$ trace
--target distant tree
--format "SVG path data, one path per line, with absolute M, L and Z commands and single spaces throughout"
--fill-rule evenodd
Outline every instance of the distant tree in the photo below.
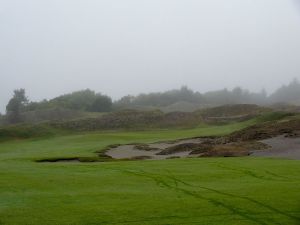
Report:
M 107 112 L 111 111 L 112 107 L 112 101 L 110 97 L 104 95 L 98 94 L 97 95 L 95 99 L 89 108 L 89 111 L 94 112 Z
M 126 96 L 125 96 L 118 100 L 114 102 L 113 107 L 118 110 L 119 109 L 125 108 L 129 108 L 132 104 L 135 98 L 134 96 L 128 95 Z
M 265 100 L 267 97 L 267 90 L 266 92 L 265 88 L 263 88 L 260 93 L 260 94 Z
M 124 108 L 128 107 L 129 108 L 133 106 L 147 106 L 156 107 L 167 106 L 178 102 L 182 102 L 199 103 L 203 102 L 203 97 L 199 92 L 195 92 L 191 90 L 186 86 L 182 86 L 180 89 L 170 90 L 170 91 L 154 93 L 144 94 L 140 94 L 137 96 L 126 96 L 115 102 L 115 107 L 118 108 Z
M 85 89 L 87 90 L 82 90 L 63 95 L 53 99 L 49 101 L 49 105 L 59 107 L 71 109 L 76 110 L 80 110 L 84 111 L 87 110 L 94 101 L 96 98 L 97 94 L 93 91 L 89 89 Z
M 273 93 L 270 97 L 271 101 L 274 102 L 282 102 L 291 103 L 294 101 L 299 101 L 300 95 L 300 85 L 299 81 L 295 78 L 292 82 L 287 85 L 284 85 Z
M 14 90 L 14 94 L 12 98 L 9 101 L 6 107 L 6 112 L 8 121 L 11 123 L 17 123 L 22 121 L 21 117 L 21 113 L 28 102 L 28 100 L 25 94 L 25 89 L 16 89 L 18 90 Z
M 39 102 L 31 102 L 27 104 L 23 110 L 27 112 L 32 111 L 41 111 L 45 110 L 54 112 L 53 109 L 58 109 L 60 110 L 65 109 L 77 111 L 111 111 L 112 106 L 112 101 L 110 97 L 102 95 L 101 93 L 97 93 L 89 89 L 84 89 L 86 90 L 81 90 L 77 91 L 67 94 L 61 95 L 55 98 L 48 100 L 43 100 Z
M 0 115 L 0 126 L 5 124 L 5 117 L 4 114 L 3 116 L 1 112 Z

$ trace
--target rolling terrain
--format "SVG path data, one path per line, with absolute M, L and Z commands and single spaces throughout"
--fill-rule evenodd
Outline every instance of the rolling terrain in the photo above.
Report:
M 81 225 L 119 224 L 124 225 L 163 225 L 170 224 L 175 225 L 190 224 L 227 225 L 231 224 L 248 225 L 271 225 L 275 224 L 296 225 L 300 224 L 300 192 L 300 161 L 279 158 L 247 157 L 224 158 L 224 157 L 194 158 L 159 160 L 114 160 L 101 158 L 101 153 L 109 146 L 119 144 L 142 143 L 150 143 L 197 137 L 212 137 L 223 140 L 253 137 L 253 130 L 261 131 L 270 130 L 276 135 L 283 131 L 273 124 L 294 124 L 300 117 L 293 114 L 264 112 L 238 122 L 206 123 L 201 120 L 196 126 L 164 128 L 154 127 L 149 130 L 137 130 L 127 129 L 76 131 L 76 132 L 47 124 L 23 125 L 1 129 L 2 139 L 0 146 L 0 225 L 38 225 L 42 224 Z M 62 159 L 60 158 L 82 159 L 62 162 L 36 162 L 45 159 Z

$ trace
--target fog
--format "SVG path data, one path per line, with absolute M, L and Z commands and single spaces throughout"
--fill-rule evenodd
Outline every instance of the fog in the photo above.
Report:
M 270 92 L 295 78 L 300 79 L 300 12 L 299 1 L 283 0 L 129 0 L 0 0 L 0 112 L 4 112 L 6 104 L 15 88 L 25 88 L 28 96 L 32 100 L 51 98 L 64 93 L 87 88 L 109 95 L 116 99 L 124 95 L 145 92 L 162 91 L 186 85 L 192 89 L 202 92 L 224 88 L 232 88 L 238 86 L 257 92 L 263 88 Z

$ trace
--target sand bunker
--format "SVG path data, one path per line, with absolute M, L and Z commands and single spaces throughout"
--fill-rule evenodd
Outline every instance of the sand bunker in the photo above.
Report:
M 117 144 L 109 146 L 106 150 L 99 152 L 97 157 L 81 157 L 59 158 L 51 158 L 36 160 L 38 162 L 103 162 L 118 160 L 159 160 L 177 158 L 185 158 L 189 157 L 193 158 L 198 157 L 239 157 L 252 155 L 253 156 L 274 157 L 278 157 L 292 159 L 300 159 L 300 137 L 298 133 L 287 134 L 259 141 L 248 141 L 224 142 L 224 138 L 197 138 L 180 140 L 168 142 L 163 142 L 148 144 L 137 144 L 119 145 Z
M 224 144 L 220 144 L 218 139 L 214 138 L 195 138 L 191 139 L 180 140 L 171 142 L 164 142 L 149 144 L 137 144 L 125 145 L 117 146 L 113 147 L 105 152 L 106 155 L 115 159 L 124 159 L 141 160 L 150 159 L 157 160 L 175 158 L 198 157 L 226 157 L 245 156 L 249 155 L 256 150 L 270 148 L 267 144 L 256 142 L 230 143 Z
M 181 146 L 188 145 L 192 143 L 199 144 L 203 142 L 204 138 L 196 138 L 192 139 L 181 140 L 172 142 L 163 142 L 148 144 L 125 145 L 118 146 L 107 151 L 105 154 L 115 159 L 154 159 L 158 160 L 160 159 L 177 158 L 192 157 L 196 157 L 200 154 L 194 155 L 189 154 L 194 150 L 186 148 L 179 151 L 174 151 L 167 154 L 163 154 L 163 151 L 172 147 L 180 145 Z
M 180 152 L 172 154 L 166 155 L 160 155 L 158 154 L 162 151 L 160 150 L 153 150 L 149 151 L 141 150 L 137 150 L 134 145 L 123 145 L 125 146 L 120 146 L 114 149 L 109 150 L 106 154 L 110 156 L 115 159 L 166 159 L 172 157 L 188 157 L 190 152 Z
M 300 137 L 288 137 L 284 135 L 264 140 L 258 142 L 254 141 L 243 142 L 221 143 L 219 139 L 209 138 L 197 138 L 174 141 L 175 142 L 164 142 L 149 144 L 136 144 L 116 146 L 110 149 L 105 152 L 106 155 L 115 159 L 150 160 L 148 159 L 157 160 L 175 158 L 198 157 L 236 157 L 252 155 L 254 156 L 277 157 L 281 157 L 295 159 L 300 159 Z
M 283 135 L 277 137 L 264 140 L 262 142 L 270 146 L 272 147 L 268 150 L 256 151 L 251 154 L 255 156 L 274 157 L 279 157 L 293 159 L 300 159 L 300 137 L 286 137 Z

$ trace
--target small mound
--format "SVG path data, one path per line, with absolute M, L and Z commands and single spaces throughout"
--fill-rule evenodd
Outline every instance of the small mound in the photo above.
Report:
M 209 108 L 202 111 L 202 115 L 206 117 L 227 117 L 238 116 L 242 115 L 255 114 L 256 115 L 261 113 L 270 111 L 270 109 L 253 104 L 235 104 L 231 105 L 225 105 L 212 108 Z
M 160 149 L 153 147 L 151 147 L 147 144 L 136 144 L 135 146 L 134 144 L 134 149 L 140 150 L 143 151 L 155 151 Z
M 217 149 L 219 150 L 214 150 L 206 152 L 199 157 L 237 157 L 248 156 L 251 154 L 247 151 L 243 151 L 241 150 L 237 151 L 233 151 L 230 149 Z
M 225 105 L 217 107 L 211 108 L 206 109 L 201 111 L 201 114 L 206 122 L 211 123 L 216 123 L 225 122 L 223 123 L 234 121 L 244 121 L 250 119 L 259 115 L 266 112 L 271 111 L 271 109 L 266 108 L 251 104 L 236 104 L 234 105 Z
M 253 151 L 262 150 L 270 148 L 270 146 L 264 143 L 258 142 L 236 142 L 238 143 L 221 144 L 213 146 L 210 146 L 210 149 L 209 149 L 199 156 L 202 157 L 236 157 L 249 156 Z
M 169 147 L 163 150 L 156 154 L 159 155 L 168 155 L 181 152 L 192 151 L 198 149 L 198 144 L 196 143 L 185 143 L 181 144 Z
M 190 155 L 196 155 L 205 153 L 211 151 L 213 148 L 213 144 L 207 144 L 203 143 L 201 144 L 200 144 L 196 147 L 198 148 L 193 149 L 190 153 Z

